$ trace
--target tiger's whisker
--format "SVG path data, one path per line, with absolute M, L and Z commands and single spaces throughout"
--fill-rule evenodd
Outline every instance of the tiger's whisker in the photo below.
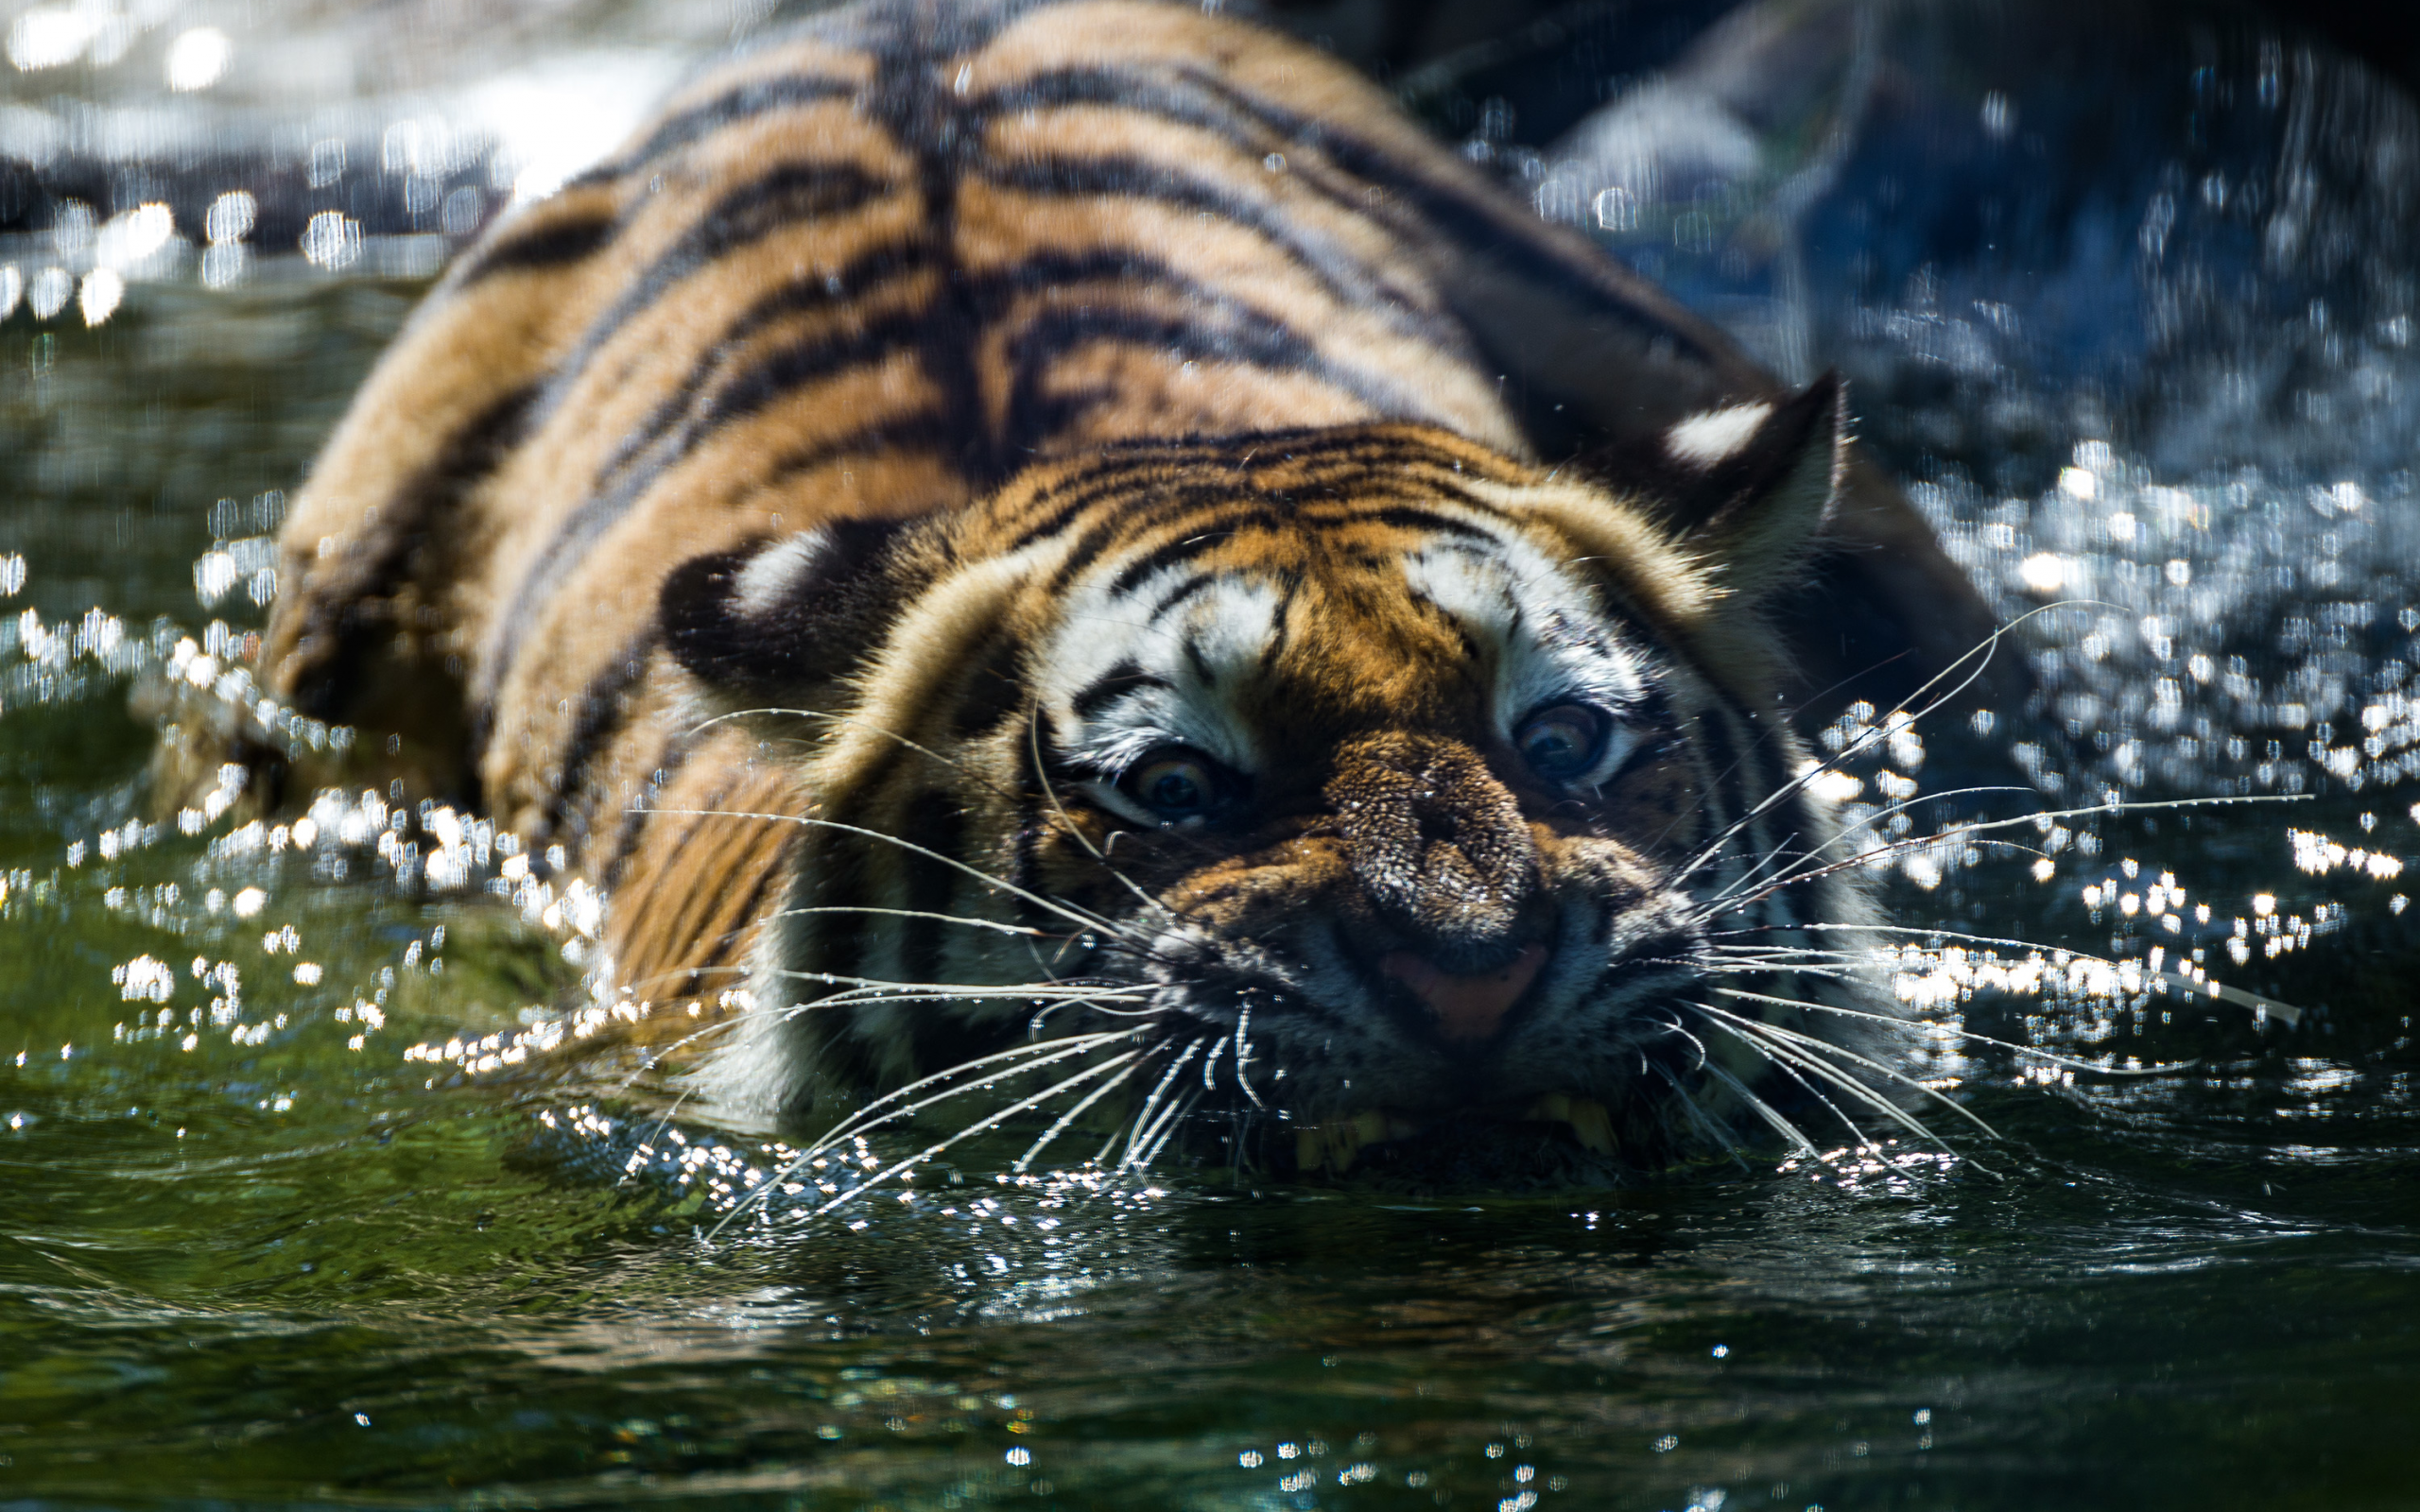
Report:
M 1750 974 L 1802 975 L 1833 981 L 1853 981 L 1855 973 L 1850 967 L 1827 963 L 1781 961 L 1777 962 L 1672 962 L 1668 964 L 1692 966 L 1703 975 Z
M 1090 1066 L 1037 1093 L 995 1112 L 958 1131 L 856 1185 L 808 1214 L 810 1222 L 865 1195 L 887 1181 L 961 1143 L 1102 1074 L 1108 1069 L 1101 1065 Z
M 1134 1167 L 1138 1174 L 1146 1173 L 1174 1136 L 1182 1120 L 1200 1101 L 1204 1093 L 1189 1091 L 1181 1102 L 1173 1102 L 1161 1120 L 1162 1129 L 1152 1140 Z
M 1132 1038 L 1139 1030 L 1128 1029 L 1046 1041 L 1016 1047 L 960 1063 L 917 1080 L 872 1101 L 822 1134 L 786 1169 L 786 1175 L 801 1167 L 800 1163 L 838 1146 L 842 1142 L 891 1119 L 892 1114 L 883 1110 L 936 1086 L 988 1066 L 1018 1058 L 1030 1063 L 1011 1066 L 1003 1074 L 1020 1074 L 1039 1065 Z M 943 1095 L 979 1089 L 972 1084 Z
M 1690 1069 L 1693 1073 L 1703 1069 L 1710 1057 L 1706 1046 L 1695 1036 L 1690 1034 L 1675 1014 L 1667 1019 L 1661 1021 L 1668 1032 L 1687 1040 L 1694 1048 L 1698 1057 L 1698 1063 Z
M 644 977 L 630 979 L 621 984 L 634 997 L 646 988 L 667 980 L 704 975 L 743 975 L 749 969 L 744 966 L 723 965 L 718 966 L 679 967 L 649 974 Z
M 1119 1057 L 1111 1064 L 1126 1064 L 1126 1069 L 1088 1093 L 1057 1120 L 1011 1166 L 1011 1174 L 1022 1175 L 1028 1169 L 1032 1161 L 1093 1105 L 1123 1084 L 1138 1067 L 1128 1063 L 1135 1060 L 1147 1052 L 1137 1050 Z
M 2045 1050 L 1961 1028 L 1817 1002 L 1780 997 L 1717 986 L 1711 989 L 1722 995 L 1874 1022 L 1907 1031 L 1946 1032 L 1962 1039 L 2008 1050 L 2063 1068 L 2109 1077 L 2138 1077 L 2172 1074 L 2199 1064 L 2198 1059 L 2148 1068 L 2125 1069 L 2100 1067 Z
M 1875 1147 L 1871 1136 L 1852 1118 L 1820 1089 L 1809 1083 L 1792 1063 L 1775 1055 L 1772 1047 L 1730 1025 L 1718 1023 L 1716 1027 L 1721 1028 L 1806 1092 L 1844 1126 L 1854 1146 L 1862 1151 Z
M 1063 939 L 1067 937 L 1034 928 L 975 917 L 951 915 L 932 911 L 854 905 L 817 905 L 778 910 L 766 916 L 769 919 L 822 915 L 871 915 L 928 919 L 983 929 L 1008 935 L 1042 939 Z
M 1245 1067 L 1250 1058 L 1248 1041 L 1249 1024 L 1251 1013 L 1250 1003 L 1240 1005 L 1235 1034 L 1234 1063 L 1236 1084 L 1256 1109 L 1267 1111 L 1266 1106 L 1249 1081 Z
M 1781 1025 L 1746 1018 L 1705 1004 L 1692 1004 L 1703 1011 L 1741 1023 L 1754 1023 L 1758 1033 L 1779 1037 L 1804 1048 L 1810 1054 L 1835 1056 L 1906 1087 L 1958 1113 L 1993 1140 L 2001 1138 L 1997 1130 L 1985 1120 L 1938 1089 L 1929 1087 L 1882 1063 L 1855 1051 Z M 1715 992 L 1735 995 L 1732 989 L 1716 988 Z
M 1132 1164 L 1143 1136 L 1142 1131 L 1177 1076 L 1199 1050 L 1201 1040 L 1198 1038 L 1187 1042 L 1174 1059 L 1134 1117 L 1132 1126 L 1136 1132 L 1129 1141 L 1126 1152 L 1115 1168 L 1122 1171 Z
M 1728 935 L 1756 934 L 1777 927 L 1794 931 L 1843 931 L 1947 939 L 1973 944 L 2023 950 L 2037 954 L 2053 953 L 2116 969 L 2118 963 L 2089 952 L 2064 946 L 2052 947 L 2036 942 L 1926 926 L 1834 922 L 1812 922 L 1779 926 L 1758 926 L 1717 933 Z M 2166 971 L 2157 973 L 2157 979 L 2178 990 L 2272 1013 L 2290 1022 L 2299 1022 L 2302 1008 L 2236 987 Z
M 729 1015 L 715 1020 L 662 1047 L 658 1053 L 659 1057 L 676 1052 L 695 1041 L 716 1034 L 727 1033 L 738 1027 L 742 1020 L 736 1015 Z M 656 1063 L 652 1061 L 642 1065 L 627 1079 L 618 1085 L 624 1091 Z
M 1921 804 L 1993 792 L 2028 792 L 2031 790 L 2005 784 L 1973 786 L 1910 797 L 1841 830 L 1830 842 L 1835 848 L 1861 831 L 1866 831 Z M 1772 895 L 1772 889 L 1789 885 L 1808 867 L 1822 862 L 1825 850 L 1791 854 L 1767 888 L 1756 895 L 1760 898 Z M 1707 902 L 1718 904 L 1737 896 L 1752 879 L 1745 875 L 1717 892 Z M 1887 846 L 1925 845 L 1938 842 L 1939 834 L 1886 842 Z M 1868 850 L 1847 859 L 1860 862 L 1875 854 L 1892 852 Z
M 1796 1125 L 1719 1063 L 1708 1061 L 1705 1071 L 1734 1094 L 1806 1156 L 1820 1159 L 1819 1151 Z M 1685 1101 L 1688 1095 L 1684 1090 L 1683 1096 Z
M 709 1240 L 752 1205 L 769 1200 L 769 1191 L 808 1170 L 815 1160 L 839 1147 L 844 1142 L 934 1105 L 1132 1037 L 1136 1031 L 1129 1030 L 996 1053 L 927 1076 L 891 1092 L 852 1114 L 789 1160 L 780 1170 L 743 1197 L 708 1233 Z M 873 1117 L 878 1109 L 966 1072 L 1022 1053 L 1029 1057 L 1044 1048 L 1052 1051 L 973 1082 Z
M 1911 720 L 1924 718 L 1946 705 L 1984 674 L 1996 653 L 1999 642 L 2033 618 L 2059 609 L 2088 606 L 2098 601 L 2066 600 L 2037 607 L 1998 627 L 1916 689 L 1902 705 L 1913 704 L 1960 671 L 1970 660 L 1977 662 L 1956 684 L 1910 715 Z M 1837 752 L 1815 762 L 1809 768 L 1785 782 L 1723 831 L 1697 857 L 1678 870 L 1683 878 L 1695 873 L 1770 808 L 1795 796 L 1816 778 L 1883 738 L 1884 726 L 1874 724 Z
M 689 1090 L 685 1088 L 661 1117 L 650 1133 L 639 1142 L 641 1150 L 650 1148 L 661 1137 L 687 1098 Z M 623 1175 L 615 1183 L 616 1187 L 626 1185 L 635 1172 L 626 1167 Z M 627 1090 L 640 1073 L 633 1073 L 631 1076 L 620 1084 L 622 1090 Z
M 1149 1003 L 1146 997 L 1115 992 L 1056 994 L 1031 989 L 986 993 L 962 993 L 947 990 L 925 991 L 866 988 L 790 1005 L 776 1014 L 786 1021 L 812 1013 L 873 1005 L 918 1005 L 937 1008 L 951 1004 L 970 1003 L 1005 998 L 1045 1004 L 1044 1011 L 1076 1005 L 1116 1017 L 1118 1012 L 1108 1005 Z M 1148 1016 L 1162 1011 L 1154 1006 L 1126 1016 Z
M 1913 849 L 1962 840 L 1989 832 L 2052 819 L 2093 814 L 2126 813 L 2239 803 L 2308 801 L 2316 794 L 2278 794 L 2274 795 L 2246 795 L 2095 805 L 2059 811 L 2042 811 L 2003 820 L 1981 820 L 1951 827 L 1928 836 L 1909 836 L 1766 886 L 1747 898 L 1728 900 L 1732 912 L 1750 907 L 1788 886 L 1821 878 L 1853 867 L 1869 865 L 1876 857 L 1890 857 Z M 1986 841 L 1990 844 L 2010 845 L 2014 842 Z
M 1743 1170 L 1750 1169 L 1742 1152 L 1746 1143 L 1736 1127 L 1707 1112 L 1669 1068 L 1658 1061 L 1651 1062 L 1642 1058 L 1642 1069 L 1651 1070 L 1676 1093 L 1671 1102 L 1683 1110 L 1692 1125 L 1714 1147 L 1727 1152 L 1734 1162 Z
M 970 776 L 991 787 L 996 797 L 1013 798 L 1010 790 L 983 774 L 905 735 L 882 726 L 846 714 L 800 708 L 764 707 L 728 712 L 709 717 L 693 726 L 688 732 L 694 736 L 722 723 L 765 716 L 804 718 L 859 729 L 886 739 L 963 775 Z
M 802 1010 L 835 1003 L 866 989 L 897 995 L 975 999 L 1031 996 L 1140 996 L 1151 990 L 1147 985 L 1106 979 L 1067 978 L 1051 981 L 1003 984 L 933 983 L 871 978 L 840 973 L 783 969 L 769 973 L 786 979 L 847 988 L 850 991 L 794 1005 Z
M 1769 868 L 1785 868 L 1795 863 L 1802 853 L 1789 851 L 1789 848 L 1798 837 L 1798 832 L 1793 831 L 1753 867 L 1720 888 L 1709 899 L 1709 902 L 1719 902 L 1741 890 Z
M 873 829 L 810 816 L 786 815 L 756 811 L 660 809 L 648 812 L 688 816 L 751 818 L 769 822 L 796 824 L 804 827 L 826 829 L 885 843 L 942 864 L 998 890 L 1008 893 L 1088 929 L 1099 929 L 1123 936 L 1132 933 L 1123 926 L 1062 901 L 1047 898 L 939 851 Z

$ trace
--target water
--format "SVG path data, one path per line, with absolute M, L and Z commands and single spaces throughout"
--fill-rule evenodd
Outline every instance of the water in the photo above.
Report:
M 255 541 L 417 289 L 407 205 L 339 266 L 268 250 L 213 287 L 202 252 L 125 271 L 121 301 L 90 329 L 72 303 L 0 322 L 0 1506 L 1682 1507 L 2407 1505 L 2420 1373 L 2420 1231 L 2412 1052 L 2415 652 L 2411 452 L 2389 424 L 2414 380 L 2391 335 L 2413 266 L 2381 190 L 2322 176 L 2335 224 L 2377 230 L 2360 290 L 2334 295 L 2335 357 L 2308 316 L 2306 263 L 2266 266 L 2262 295 L 2301 314 L 2267 348 L 2129 335 L 2080 349 L 2022 299 L 2006 328 L 1976 306 L 2022 288 L 2021 268 L 1936 247 L 1929 282 L 1835 277 L 1811 254 L 1795 296 L 1752 266 L 1702 295 L 1754 335 L 1792 329 L 1885 391 L 1869 429 L 1988 592 L 2012 614 L 2075 597 L 2019 633 L 2046 694 L 1980 735 L 2032 767 L 2052 808 L 2225 794 L 2241 806 L 2081 814 L 2015 828 L 2024 854 L 1967 833 L 1876 860 L 1894 917 L 1917 927 L 2040 942 L 2042 953 L 1911 935 L 1898 979 L 1932 1018 L 2149 1077 L 2105 1076 L 1945 1040 L 1922 1066 L 1999 1137 L 1936 1109 L 1954 1160 L 1913 1140 L 1748 1173 L 1561 1195 L 1255 1187 L 1214 1169 L 997 1180 L 1024 1141 L 952 1153 L 948 1169 L 816 1222 L 800 1195 L 723 1221 L 786 1146 L 687 1121 L 621 1066 L 510 1063 L 510 1035 L 575 1002 L 584 902 L 547 893 L 491 833 L 425 825 L 397 884 L 406 820 L 354 794 L 314 807 L 311 833 L 146 807 L 154 730 L 128 703 L 209 713 L 268 595 Z M 1949 786 L 1955 731 L 1920 720 L 1845 759 L 1863 804 Z M 2076 272 L 2074 227 L 1996 256 L 2138 310 L 2161 292 L 2192 228 L 2112 284 Z M 2273 375 L 2215 451 L 2178 440 L 2207 417 L 2176 398 L 2207 373 Z M 2161 182 L 2050 155 L 2131 238 Z M 2387 95 L 2327 136 L 2336 161 L 2390 157 L 2411 111 Z M 2239 181 L 2275 173 L 2290 134 L 2251 117 L 2225 167 Z M 1861 128 L 1872 163 L 1902 163 L 1945 140 L 1887 120 Z M 1852 153 L 1806 224 L 1876 192 Z M 2148 97 L 2188 86 L 2150 44 L 2124 65 Z M 2260 112 L 2262 47 L 2250 39 L 2239 98 Z M 827 1154 L 825 1182 L 903 1145 Z M 2192 992 L 2193 969 L 2278 1007 Z M 123 106 L 104 68 L 78 87 Z

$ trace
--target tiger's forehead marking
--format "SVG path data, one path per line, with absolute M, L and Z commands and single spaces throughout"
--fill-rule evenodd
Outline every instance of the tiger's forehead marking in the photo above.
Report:
M 1073 582 L 1040 669 L 1038 696 L 1070 754 L 1114 773 L 1160 745 L 1184 744 L 1247 772 L 1281 759 L 1287 727 L 1323 728 L 1331 737 L 1351 727 L 1479 722 L 1502 736 L 1528 712 L 1552 699 L 1581 697 L 1618 711 L 1648 697 L 1649 662 L 1598 610 L 1590 585 L 1508 523 L 1455 510 L 1446 530 L 1354 521 L 1206 527 L 1200 533 L 1106 557 Z

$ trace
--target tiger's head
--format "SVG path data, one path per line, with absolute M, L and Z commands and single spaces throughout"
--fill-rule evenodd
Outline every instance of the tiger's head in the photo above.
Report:
M 906 523 L 841 523 L 682 568 L 664 593 L 666 634 L 711 709 L 753 722 L 768 760 L 795 761 L 811 799 L 786 904 L 765 933 L 751 988 L 757 1007 L 709 1073 L 726 1094 L 792 1112 L 833 1092 L 898 1085 L 1061 1037 L 1068 1104 L 1096 1092 L 1162 1121 L 1186 1107 L 1278 1135 L 1279 1161 L 1338 1170 L 1363 1155 L 1481 1169 L 1593 1160 L 1662 1165 L 1695 1143 L 1738 1143 L 1815 1077 L 1775 1074 L 1774 1034 L 1839 1037 L 1782 1000 L 1844 990 L 1827 981 L 1729 972 L 1715 963 L 1806 945 L 1803 925 L 1860 919 L 1858 895 L 1827 863 L 1832 822 L 1797 779 L 1805 762 L 1775 693 L 1786 661 L 1757 607 L 1810 553 L 1842 466 L 1841 399 L 1829 381 L 1795 399 L 1698 415 L 1586 479 L 1554 474 L 1432 430 L 1391 425 L 1146 446 L 1040 465 L 978 507 Z

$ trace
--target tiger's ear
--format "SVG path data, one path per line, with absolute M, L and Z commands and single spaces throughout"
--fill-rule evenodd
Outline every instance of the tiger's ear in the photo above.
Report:
M 1825 373 L 1793 399 L 1747 403 L 1693 414 L 1671 425 L 1622 459 L 1628 477 L 1612 480 L 1645 492 L 1661 504 L 1665 520 L 1683 544 L 1721 564 L 1727 587 L 1747 597 L 1760 597 L 1807 568 L 1809 550 L 1835 504 L 1847 458 L 1845 386 L 1836 373 Z
M 902 594 L 893 551 L 906 522 L 895 520 L 838 520 L 783 539 L 688 559 L 671 573 L 661 591 L 658 615 L 666 644 L 676 660 L 712 692 L 713 701 L 726 712 L 807 700 L 874 649 Z

